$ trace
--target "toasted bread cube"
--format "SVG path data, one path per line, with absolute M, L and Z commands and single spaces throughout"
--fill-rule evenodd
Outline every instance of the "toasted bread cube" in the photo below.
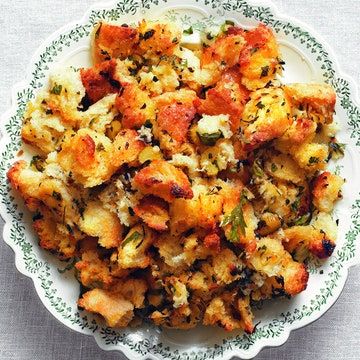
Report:
M 240 314 L 241 318 L 240 323 L 241 321 L 241 326 L 244 330 L 246 333 L 251 334 L 255 331 L 255 326 L 253 322 L 254 318 L 254 316 L 251 310 L 250 303 L 250 298 L 251 297 L 247 296 L 246 297 L 238 299 L 236 305 L 236 307 Z
M 337 228 L 336 224 L 332 219 L 330 215 L 325 213 L 319 213 L 312 221 L 310 225 L 300 226 L 294 226 L 284 230 L 285 240 L 282 242 L 286 250 L 292 253 L 297 251 L 302 247 L 304 247 L 314 255 L 321 259 L 327 258 L 331 256 L 335 247 L 335 242 L 337 235 Z
M 89 129 L 80 129 L 77 133 L 71 132 L 67 133 L 61 143 L 61 150 L 58 154 L 57 159 L 63 169 L 68 172 L 71 172 L 75 179 L 85 187 L 93 187 L 99 185 L 108 180 L 117 169 L 123 164 L 135 162 L 144 147 L 144 143 L 137 139 L 137 133 L 133 130 L 124 130 L 118 133 L 113 143 L 105 136 Z
M 63 120 L 59 114 L 53 113 L 51 109 L 47 109 L 43 107 L 38 103 L 42 98 L 40 95 L 33 104 L 29 102 L 26 112 L 25 111 L 23 125 L 21 129 L 21 137 L 24 142 L 37 148 L 46 154 L 50 153 L 56 149 L 56 145 L 58 140 L 65 131 L 67 127 Z
M 102 315 L 106 321 L 107 325 L 111 327 L 126 327 L 132 319 L 134 314 L 133 313 L 134 308 L 139 308 L 143 306 L 145 292 L 147 289 L 146 283 L 140 279 L 128 279 L 128 280 L 120 282 L 111 289 L 113 290 L 105 290 L 97 288 L 86 292 L 78 302 L 78 305 L 88 311 Z
M 160 146 L 163 152 L 173 154 L 182 152 L 182 145 L 187 147 L 187 138 L 189 126 L 195 115 L 196 111 L 194 105 L 197 98 L 195 91 L 187 89 L 180 89 L 179 91 L 167 92 L 153 98 L 154 101 L 158 110 L 157 121 L 153 123 L 153 134 L 160 142 Z
M 254 213 L 253 205 L 247 201 L 241 205 L 240 202 L 244 185 L 240 182 L 232 183 L 224 183 L 220 194 L 224 197 L 223 208 L 223 213 L 222 220 L 223 222 L 236 212 L 241 212 L 244 220 L 244 227 L 240 226 L 235 227 L 233 223 L 234 219 L 228 223 L 224 224 L 223 227 L 226 238 L 231 242 L 238 243 L 242 245 L 249 254 L 256 249 L 256 236 L 255 231 L 257 227 L 258 220 Z M 235 215 L 236 219 L 239 215 Z
M 308 273 L 304 265 L 293 260 L 290 254 L 284 248 L 280 241 L 276 239 L 268 237 L 258 239 L 256 251 L 250 256 L 249 263 L 253 266 L 255 270 L 268 276 L 282 276 L 284 280 L 284 289 L 287 294 L 292 296 L 297 294 L 306 289 L 309 274 Z
M 167 223 L 169 220 L 168 204 L 165 201 L 158 197 L 149 195 L 140 200 L 138 204 L 134 209 L 135 214 L 143 220 L 145 224 L 154 229 L 158 231 L 164 231 L 168 229 Z
M 113 143 L 112 164 L 116 171 L 122 164 L 130 164 L 130 166 L 138 165 L 139 156 L 142 151 L 145 147 L 145 143 L 138 139 L 138 134 L 135 130 L 125 129 L 119 132 L 115 138 Z
M 170 135 L 171 138 L 180 143 L 185 142 L 187 137 L 187 133 L 192 120 L 196 114 L 196 110 L 194 106 L 185 104 L 174 103 L 160 108 L 157 118 L 157 122 L 159 130 L 166 133 Z
M 258 228 L 256 229 L 256 233 L 262 236 L 265 236 L 270 234 L 274 232 L 281 227 L 281 221 L 280 217 L 276 214 L 269 212 L 265 212 L 261 215 L 259 223 L 258 224 Z
M 245 43 L 243 36 L 239 34 L 223 34 L 218 37 L 215 41 L 203 50 L 201 58 L 201 66 L 203 70 L 207 71 L 212 74 L 212 83 L 218 81 L 220 77 L 223 70 L 230 68 L 237 64 L 239 61 L 241 51 L 244 47 Z
M 276 179 L 291 182 L 297 184 L 304 182 L 305 178 L 302 170 L 297 164 L 290 156 L 283 154 L 273 155 L 265 162 L 265 168 L 266 172 Z
M 86 287 L 90 288 L 94 287 L 109 288 L 113 284 L 114 280 L 110 273 L 109 262 L 105 260 L 101 260 L 98 253 L 96 249 L 90 250 L 90 249 L 83 252 L 81 256 L 81 260 L 77 262 L 75 266 L 79 273 L 80 280 L 82 284 Z
M 108 248 L 117 247 L 120 243 L 122 239 L 122 232 L 123 228 L 118 217 L 113 213 L 109 210 L 104 208 L 104 207 L 100 201 L 93 201 L 87 203 L 85 210 L 83 214 L 82 218 L 80 218 L 79 226 L 82 231 L 88 235 L 94 237 L 98 237 L 98 241 L 101 246 Z
M 116 100 L 116 107 L 122 116 L 122 124 L 123 128 L 139 129 L 147 120 L 155 120 L 155 111 L 153 102 L 150 98 L 147 92 L 140 89 L 138 85 L 134 83 L 122 83 L 122 89 Z
M 305 143 L 291 149 L 290 152 L 294 159 L 298 164 L 301 168 L 310 173 L 312 173 L 318 170 L 323 170 L 326 166 L 329 153 L 328 146 L 325 144 L 309 143 Z
M 142 54 L 147 57 L 151 57 L 155 55 L 158 57 L 162 55 L 172 55 L 175 49 L 180 42 L 182 33 L 180 28 L 173 23 L 168 23 L 148 22 L 144 20 L 139 24 L 138 30 L 139 32 L 139 43 L 136 52 Z
M 240 120 L 243 112 L 244 106 L 248 98 L 248 92 L 242 85 L 238 84 L 230 73 L 222 77 L 222 79 L 214 85 L 216 86 L 206 91 L 206 99 L 197 101 L 199 104 L 197 109 L 200 114 L 215 115 L 226 114 L 230 115 L 231 131 L 235 134 L 240 125 Z
M 92 68 L 83 68 L 80 70 L 81 78 L 83 84 L 86 90 L 86 93 L 88 98 L 92 104 L 95 103 L 106 96 L 106 95 L 119 92 L 121 88 L 121 84 L 116 80 L 116 63 L 115 59 L 110 61 L 106 61 L 99 64 Z
M 317 127 L 317 123 L 307 118 L 297 117 L 293 122 L 288 128 L 282 136 L 275 141 L 276 147 L 281 151 L 286 153 L 290 149 L 301 144 L 310 142 L 314 139 L 316 132 Z
M 228 29 L 230 33 L 238 33 L 242 34 L 246 42 L 240 57 L 240 72 L 242 75 L 242 83 L 250 90 L 254 90 L 265 87 L 265 85 L 274 79 L 277 73 L 281 73 L 280 54 L 276 39 L 272 31 L 261 23 L 259 26 L 246 32 L 243 29 L 233 28 Z
M 108 326 L 113 327 L 126 327 L 129 323 L 133 317 L 133 311 L 134 307 L 132 303 L 124 298 L 121 294 L 115 294 L 110 291 L 100 289 L 96 288 L 85 293 L 81 299 L 79 299 L 78 304 L 81 307 L 90 312 L 97 313 L 103 316 Z
M 201 193 L 192 199 L 178 199 L 174 200 L 170 207 L 170 228 L 172 233 L 178 234 L 194 227 L 201 227 L 207 229 L 213 229 L 218 221 L 222 211 L 223 198 L 217 194 L 211 194 Z
M 332 86 L 326 83 L 316 84 L 317 83 L 309 84 L 294 83 L 284 86 L 284 90 L 291 100 L 294 105 L 306 109 L 308 117 L 317 123 L 325 124 L 333 122 L 333 115 L 335 110 L 336 94 Z
M 39 243 L 40 247 L 51 252 L 52 253 L 62 260 L 69 259 L 77 254 L 76 246 L 78 241 L 81 236 L 75 229 L 65 227 L 61 224 L 57 224 L 49 210 L 44 207 L 42 207 L 40 215 L 33 221 L 33 227 L 39 238 Z
M 290 111 L 290 104 L 288 99 L 284 92 L 281 88 L 271 88 L 267 89 L 263 89 L 252 92 L 250 96 L 250 100 L 245 106 L 241 124 L 244 128 L 244 140 L 248 149 L 251 150 L 258 147 L 266 142 L 282 136 L 291 124 L 291 121 L 289 117 Z
M 117 260 L 121 268 L 125 269 L 134 268 L 146 268 L 150 263 L 150 258 L 147 253 L 148 249 L 153 242 L 153 234 L 150 229 L 143 225 L 136 225 L 131 229 L 123 240 L 118 249 Z
M 80 197 L 79 192 L 75 189 L 66 184 L 61 180 L 52 176 L 48 176 L 45 171 L 43 172 L 36 171 L 29 167 L 25 161 L 17 161 L 10 169 L 7 174 L 9 180 L 13 188 L 17 190 L 24 199 L 26 204 L 31 211 L 41 210 L 43 203 L 50 210 L 55 221 L 62 224 L 72 226 L 76 223 L 80 216 L 78 207 L 74 204 Z
M 67 132 L 61 142 L 61 150 L 58 154 L 57 159 L 64 171 L 71 172 L 75 179 L 86 187 L 90 187 L 98 185 L 107 180 L 115 170 L 111 163 L 111 154 L 112 146 L 111 142 L 107 137 L 89 129 L 84 128 L 75 133 L 72 130 Z
M 253 316 L 249 304 L 249 298 L 240 299 L 235 297 L 233 293 L 225 292 L 220 296 L 214 297 L 206 308 L 203 321 L 203 325 L 217 325 L 224 328 L 227 331 L 232 331 L 236 329 L 242 329 L 248 333 L 252 333 L 254 330 L 254 325 L 252 324 Z
M 217 283 L 222 285 L 231 283 L 241 278 L 241 271 L 245 266 L 244 262 L 232 251 L 229 249 L 223 249 L 217 254 L 213 256 L 211 261 L 215 278 Z
M 232 331 L 241 328 L 240 321 L 233 318 L 233 317 L 225 301 L 219 297 L 216 297 L 212 299 L 205 312 L 203 322 L 204 325 L 217 325 L 223 327 L 227 331 Z
M 337 175 L 331 173 L 326 171 L 321 174 L 315 179 L 312 192 L 313 196 L 313 203 L 318 210 L 324 212 L 330 213 L 333 209 L 335 203 L 341 196 L 341 188 L 344 183 L 344 179 Z
M 100 22 L 93 32 L 92 37 L 92 57 L 95 64 L 97 64 L 112 58 L 125 58 L 132 54 L 135 48 L 139 38 L 138 30 L 128 26 L 119 26 Z
M 169 202 L 171 202 L 178 198 L 192 199 L 193 193 L 188 179 L 184 172 L 174 166 L 163 160 L 154 160 L 151 164 L 138 172 L 134 178 L 134 186 L 139 189 L 142 193 L 154 195 L 164 199 Z

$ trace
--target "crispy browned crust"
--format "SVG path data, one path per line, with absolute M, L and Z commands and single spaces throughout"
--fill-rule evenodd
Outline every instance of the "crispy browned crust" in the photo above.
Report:
M 313 184 L 312 194 L 313 196 L 313 203 L 319 211 L 327 212 L 331 212 L 336 201 L 341 198 L 341 187 L 345 181 L 339 176 L 326 171 L 317 176 Z
M 120 91 L 121 87 L 120 83 L 115 80 L 116 62 L 115 60 L 100 62 L 96 67 L 87 69 L 83 68 L 80 70 L 81 78 L 83 84 L 86 90 L 86 93 L 91 103 L 94 103 L 101 99 L 107 95 L 113 93 L 117 93 Z
M 217 82 L 216 86 L 210 89 L 206 92 L 206 96 L 204 100 L 197 100 L 198 107 L 197 108 L 198 113 L 210 115 L 229 114 L 231 122 L 231 129 L 234 134 L 239 129 L 241 116 L 242 116 L 244 105 L 248 99 L 249 93 L 246 88 L 237 82 L 236 76 L 232 72 L 228 72 L 223 75 L 221 80 Z
M 134 185 L 143 193 L 157 196 L 169 202 L 171 202 L 178 198 L 191 199 L 193 195 L 189 180 L 183 171 L 163 160 L 154 160 L 151 164 L 138 172 L 134 178 Z
M 115 103 L 116 107 L 122 116 L 122 126 L 125 128 L 138 129 L 144 124 L 146 120 L 152 120 L 155 116 L 152 110 L 152 101 L 146 92 L 140 89 L 138 85 L 133 83 L 121 83 L 122 88 L 117 98 Z
M 310 252 L 319 258 L 323 259 L 331 256 L 333 252 L 336 245 L 334 241 L 328 238 L 327 234 L 323 231 L 315 228 L 309 225 L 310 226 L 294 226 L 284 230 L 285 238 L 284 246 L 288 251 L 292 253 L 301 246 L 305 246 Z
M 134 209 L 135 214 L 139 217 L 151 228 L 158 231 L 164 231 L 168 229 L 167 223 L 169 220 L 168 204 L 163 200 L 155 196 L 150 195 L 141 199 L 137 206 Z
M 108 60 L 111 58 L 125 58 L 131 54 L 134 50 L 139 38 L 138 29 L 127 26 L 119 26 L 103 23 L 99 23 L 99 25 L 95 28 L 93 33 L 92 52 L 93 60 L 95 64 Z
M 173 103 L 174 104 L 167 105 L 160 108 L 157 118 L 158 127 L 161 131 L 166 133 L 170 135 L 172 139 L 180 143 L 182 143 L 186 140 L 188 131 L 190 124 L 196 113 L 196 109 L 193 105 Z

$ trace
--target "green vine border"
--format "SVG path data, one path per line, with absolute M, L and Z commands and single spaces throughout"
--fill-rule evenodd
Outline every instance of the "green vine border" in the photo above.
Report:
M 1 202 L 11 219 L 10 241 L 21 250 L 25 269 L 32 276 L 36 276 L 41 285 L 42 291 L 50 306 L 64 321 L 93 333 L 98 333 L 106 345 L 122 345 L 142 356 L 151 354 L 174 360 L 186 359 L 197 360 L 213 359 L 224 356 L 228 350 L 240 349 L 246 351 L 253 347 L 259 340 L 279 337 L 284 333 L 286 324 L 292 324 L 312 315 L 323 308 L 328 302 L 342 277 L 341 273 L 348 261 L 355 257 L 356 249 L 355 243 L 360 231 L 360 199 L 355 200 L 351 209 L 351 226 L 345 237 L 346 243 L 333 255 L 330 265 L 332 269 L 325 283 L 326 287 L 320 289 L 318 294 L 310 301 L 310 305 L 304 305 L 292 312 L 282 313 L 278 319 L 274 319 L 269 323 L 259 327 L 253 335 L 238 335 L 230 339 L 223 339 L 222 343 L 197 352 L 181 352 L 148 339 L 135 342 L 130 339 L 125 332 L 119 332 L 99 324 L 93 319 L 76 311 L 58 296 L 51 280 L 50 266 L 47 262 L 38 260 L 31 243 L 26 240 L 22 214 L 19 210 L 6 178 L 6 173 L 21 145 L 20 132 L 22 118 L 27 102 L 34 98 L 35 91 L 42 87 L 48 65 L 54 61 L 64 48 L 76 43 L 83 37 L 88 37 L 95 23 L 101 20 L 118 20 L 123 14 L 135 14 L 149 10 L 152 6 L 167 2 L 167 0 L 120 0 L 111 9 L 91 10 L 87 24 L 77 25 L 70 31 L 61 35 L 47 46 L 35 64 L 29 86 L 17 94 L 15 115 L 11 116 L 5 126 L 8 140 L 1 154 L 0 167 L 0 192 Z M 360 109 L 352 102 L 349 82 L 337 76 L 328 52 L 313 36 L 299 27 L 275 18 L 270 8 L 250 5 L 245 0 L 195 0 L 195 2 L 216 10 L 217 14 L 222 16 L 236 12 L 242 16 L 260 21 L 271 27 L 276 32 L 291 36 L 309 49 L 316 56 L 316 61 L 320 62 L 324 79 L 334 86 L 342 107 L 347 115 L 352 138 L 356 139 L 356 145 L 360 147 Z M 201 30 L 215 20 L 213 16 L 203 22 L 199 21 L 194 26 Z M 190 18 L 183 20 L 190 22 Z

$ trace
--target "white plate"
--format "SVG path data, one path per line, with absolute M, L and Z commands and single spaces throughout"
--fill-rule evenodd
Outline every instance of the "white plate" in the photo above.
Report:
M 13 106 L 2 118 L 0 126 L 3 136 L 0 146 L 0 212 L 6 223 L 4 229 L 4 240 L 14 249 L 17 269 L 24 274 L 32 278 L 39 296 L 48 310 L 65 325 L 79 332 L 94 336 L 100 347 L 106 350 L 120 350 L 130 359 L 160 358 L 175 359 L 229 359 L 233 356 L 252 358 L 265 346 L 279 346 L 285 342 L 291 330 L 307 325 L 321 316 L 337 299 L 345 283 L 349 267 L 360 262 L 360 247 L 356 242 L 360 229 L 360 197 L 356 186 L 360 183 L 359 155 L 360 145 L 360 111 L 356 103 L 356 91 L 352 81 L 340 71 L 334 55 L 328 45 L 312 30 L 295 20 L 280 14 L 272 4 L 236 0 L 121 0 L 108 4 L 100 4 L 90 9 L 79 22 L 67 25 L 49 37 L 32 58 L 25 81 L 16 85 L 12 92 Z M 273 29 L 281 46 L 282 56 L 286 62 L 283 82 L 327 81 L 335 87 L 337 94 L 336 119 L 341 125 L 342 129 L 338 136 L 339 141 L 347 144 L 345 156 L 338 164 L 331 164 L 332 168 L 348 179 L 343 189 L 344 198 L 335 209 L 334 215 L 339 221 L 339 236 L 336 249 L 332 257 L 320 267 L 310 267 L 311 274 L 307 290 L 291 300 L 277 300 L 268 304 L 256 314 L 260 322 L 254 335 L 247 335 L 240 332 L 226 333 L 222 330 L 202 327 L 189 331 L 163 330 L 145 325 L 138 329 L 112 330 L 94 317 L 78 311 L 76 303 L 79 292 L 79 285 L 73 275 L 70 264 L 60 262 L 38 247 L 36 237 L 31 227 L 31 218 L 22 201 L 11 191 L 6 179 L 6 172 L 13 162 L 22 157 L 29 158 L 29 148 L 24 148 L 25 153 L 18 157 L 18 152 L 21 147 L 20 132 L 22 117 L 26 104 L 46 82 L 49 72 L 55 66 L 71 65 L 77 67 L 89 65 L 89 35 L 96 21 L 101 20 L 124 22 L 134 22 L 143 17 L 164 18 L 200 30 L 226 20 L 232 20 L 244 27 L 253 27 L 260 21 Z

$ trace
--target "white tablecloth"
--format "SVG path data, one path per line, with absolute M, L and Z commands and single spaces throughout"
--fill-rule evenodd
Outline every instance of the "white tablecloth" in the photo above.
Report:
M 72 332 L 57 321 L 45 309 L 38 298 L 31 280 L 18 273 L 15 267 L 13 253 L 4 242 L 0 240 L 0 359 L 37 360 L 46 360 L 77 359 L 81 360 L 100 359 L 125 359 L 120 353 L 106 352 L 98 348 L 93 338 Z M 31 55 L 48 35 L 63 25 L 81 17 L 86 9 L 98 1 L 92 0 L 12 0 L 0 0 L 0 62 L 1 66 L 0 87 L 0 114 L 10 106 L 10 92 L 14 83 L 23 79 L 23 75 Z M 360 291 L 360 268 L 352 268 L 343 292 L 336 304 L 319 320 L 303 329 L 293 332 L 285 345 L 279 348 L 266 349 L 255 359 L 294 360 L 328 360 L 337 359 L 360 360 L 360 322 L 358 318 L 360 311 Z M 342 69 L 360 83 L 360 49 L 359 45 L 360 31 L 360 0 L 273 0 L 281 11 L 307 23 L 317 30 L 334 49 Z

